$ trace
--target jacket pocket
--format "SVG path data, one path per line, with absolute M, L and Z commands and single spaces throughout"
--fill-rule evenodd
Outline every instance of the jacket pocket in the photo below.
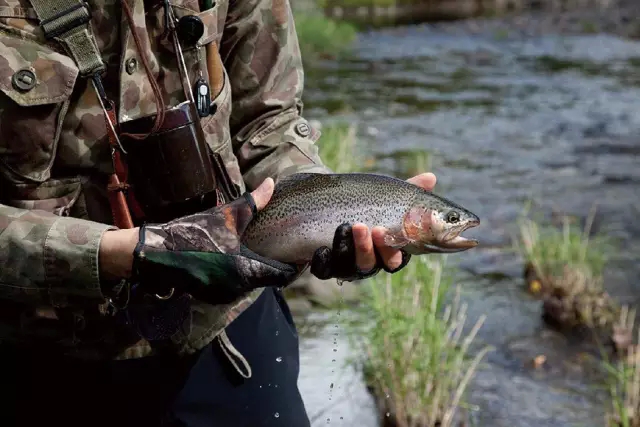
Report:
M 42 183 L 26 183 L 12 184 L 7 188 L 3 188 L 0 203 L 17 208 L 33 210 L 42 210 L 60 216 L 69 216 L 81 218 L 88 216 L 82 195 L 83 186 L 83 182 L 81 178 L 68 178 L 66 179 L 52 179 Z
M 0 171 L 9 171 L 9 176 L 20 181 L 45 182 L 50 176 L 50 172 L 55 156 L 61 128 L 66 113 L 79 71 L 72 59 L 36 42 L 0 32 Z
M 216 1 L 213 8 L 208 9 L 201 11 L 197 0 L 179 0 L 172 1 L 173 13 L 178 20 L 183 17 L 192 15 L 198 17 L 204 25 L 204 31 L 198 43 L 201 47 L 212 42 L 219 42 L 222 36 L 222 30 L 224 27 L 228 6 L 228 2 L 223 0 Z M 155 9 L 153 15 L 154 19 L 151 27 L 155 29 L 151 37 L 156 37 L 159 47 L 168 53 L 175 54 L 172 38 L 163 36 L 165 32 L 164 25 L 164 8 L 159 4 Z M 188 60 L 197 60 L 196 53 L 193 46 L 183 46 L 182 48 Z

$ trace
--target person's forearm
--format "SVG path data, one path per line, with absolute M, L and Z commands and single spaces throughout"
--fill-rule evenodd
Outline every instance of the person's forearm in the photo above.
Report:
M 99 248 L 99 270 L 102 279 L 107 280 L 130 279 L 133 260 L 133 253 L 137 243 L 139 230 L 137 227 L 133 229 L 111 230 L 104 233 L 101 240 Z
M 101 270 L 99 253 L 102 237 L 113 226 L 71 217 L 58 216 L 45 211 L 22 209 L 0 204 L 0 298 L 17 300 L 37 304 L 65 303 L 67 295 L 73 295 L 75 299 L 82 298 L 100 300 L 104 298 L 101 286 Z M 118 253 L 125 250 L 125 246 L 116 244 L 108 240 L 105 261 L 108 269 L 115 275 L 122 273 L 115 265 L 126 264 L 123 256 L 115 261 L 111 260 L 110 253 Z

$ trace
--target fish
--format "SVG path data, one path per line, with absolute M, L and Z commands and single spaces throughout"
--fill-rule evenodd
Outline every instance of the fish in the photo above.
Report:
M 478 240 L 463 237 L 461 233 L 480 224 L 480 219 L 474 213 L 447 199 L 406 181 L 390 176 L 372 173 L 298 173 L 287 176 L 276 183 L 272 197 L 264 208 L 258 212 L 241 235 L 241 241 L 245 247 L 257 254 L 281 262 L 300 264 L 310 262 L 316 250 L 322 246 L 332 247 L 335 231 L 343 223 L 363 223 L 369 227 L 380 226 L 385 228 L 384 242 L 387 246 L 403 250 L 412 255 L 419 255 L 431 253 L 453 253 L 467 250 L 478 245 Z

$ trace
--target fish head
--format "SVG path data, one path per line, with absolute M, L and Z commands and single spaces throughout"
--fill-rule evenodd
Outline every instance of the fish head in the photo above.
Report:
M 445 199 L 433 195 L 425 200 L 417 199 L 404 216 L 402 231 L 403 237 L 406 243 L 404 250 L 415 255 L 430 253 L 453 253 L 467 250 L 478 245 L 478 240 L 463 237 L 461 233 L 480 224 L 480 219 L 472 212 Z

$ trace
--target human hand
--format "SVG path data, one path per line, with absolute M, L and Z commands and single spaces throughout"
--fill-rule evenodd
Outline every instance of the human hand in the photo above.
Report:
M 327 247 L 318 249 L 311 264 L 311 273 L 322 279 L 336 278 L 348 281 L 370 277 L 378 273 L 381 268 L 390 273 L 394 273 L 402 269 L 410 261 L 410 255 L 400 249 L 395 249 L 387 246 L 384 242 L 384 238 L 386 230 L 382 227 L 374 227 L 371 231 L 366 224 L 356 223 L 352 225 L 344 223 L 336 231 L 332 248 Z M 437 179 L 433 173 L 424 173 L 406 180 L 409 182 L 430 191 L 435 187 Z
M 370 231 L 365 224 L 357 223 L 352 226 L 353 237 L 356 250 L 356 264 L 359 269 L 366 272 L 374 268 L 377 263 L 375 250 L 377 250 L 382 261 L 389 271 L 397 271 L 403 263 L 403 253 L 398 249 L 391 248 L 385 245 L 384 241 L 385 231 L 384 227 L 374 227 Z M 430 191 L 435 187 L 437 181 L 436 176 L 432 173 L 423 173 L 407 180 L 406 181 Z
M 297 267 L 260 256 L 241 245 L 240 237 L 257 212 L 266 206 L 273 194 L 274 182 L 270 177 L 251 193 L 247 193 L 233 202 L 198 213 L 173 220 L 164 224 L 140 226 L 139 241 L 135 250 L 132 280 L 141 284 L 143 289 L 164 295 L 172 288 L 189 294 L 198 299 L 213 304 L 229 303 L 246 293 L 261 287 L 287 285 L 300 273 Z M 165 287 L 158 291 L 158 284 Z

